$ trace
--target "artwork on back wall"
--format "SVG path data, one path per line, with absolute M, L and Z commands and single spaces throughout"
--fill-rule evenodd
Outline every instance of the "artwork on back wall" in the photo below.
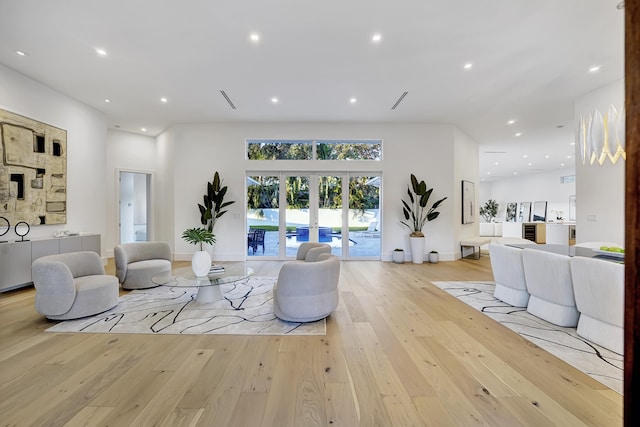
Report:
M 23 221 L 31 225 L 46 224 L 66 224 L 67 202 L 67 134 L 65 130 L 0 109 L 0 216 L 5 217 L 13 225 Z
M 472 182 L 462 180 L 462 224 L 469 224 L 475 222 L 475 184 Z

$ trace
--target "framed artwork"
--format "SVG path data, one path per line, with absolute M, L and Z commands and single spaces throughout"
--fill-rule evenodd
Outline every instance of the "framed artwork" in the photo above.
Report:
M 530 222 L 531 202 L 520 202 L 520 205 L 518 217 L 518 222 Z
M 515 222 L 516 220 L 516 215 L 517 203 L 508 203 L 506 209 L 506 216 L 505 221 L 508 222 Z
M 30 226 L 41 224 L 65 224 L 67 220 L 67 136 L 66 130 L 0 109 L 0 216 L 5 218 L 12 226 L 22 222 Z
M 470 181 L 466 181 L 462 180 L 462 223 L 466 224 L 475 223 L 475 184 Z

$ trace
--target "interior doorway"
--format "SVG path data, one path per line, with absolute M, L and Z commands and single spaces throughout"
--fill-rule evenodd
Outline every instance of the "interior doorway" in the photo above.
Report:
M 119 243 L 125 243 L 139 241 L 147 241 L 151 239 L 151 186 L 152 176 L 150 173 L 127 171 L 120 170 L 119 175 Z

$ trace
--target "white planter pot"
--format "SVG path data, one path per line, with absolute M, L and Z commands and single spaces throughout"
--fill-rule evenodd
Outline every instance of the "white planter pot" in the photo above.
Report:
M 431 253 L 430 251 L 429 256 L 429 262 L 432 263 L 437 263 L 439 260 L 439 255 L 436 251 L 436 253 Z
M 411 250 L 412 262 L 416 264 L 421 264 L 424 262 L 424 258 L 425 238 L 423 237 L 410 237 L 410 242 Z
M 392 254 L 392 261 L 395 263 L 404 263 L 405 259 L 405 254 L 404 250 L 400 251 L 393 251 Z
M 209 271 L 211 267 L 211 258 L 208 252 L 204 251 L 198 251 L 193 254 L 192 261 L 192 270 L 196 277 L 203 277 L 207 276 Z

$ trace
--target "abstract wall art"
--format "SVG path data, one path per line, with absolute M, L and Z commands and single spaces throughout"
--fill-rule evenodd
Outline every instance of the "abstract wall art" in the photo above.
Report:
M 30 225 L 49 224 L 64 224 L 67 220 L 67 136 L 66 130 L 0 109 L 0 216 L 5 217 L 13 224 L 23 221 Z

